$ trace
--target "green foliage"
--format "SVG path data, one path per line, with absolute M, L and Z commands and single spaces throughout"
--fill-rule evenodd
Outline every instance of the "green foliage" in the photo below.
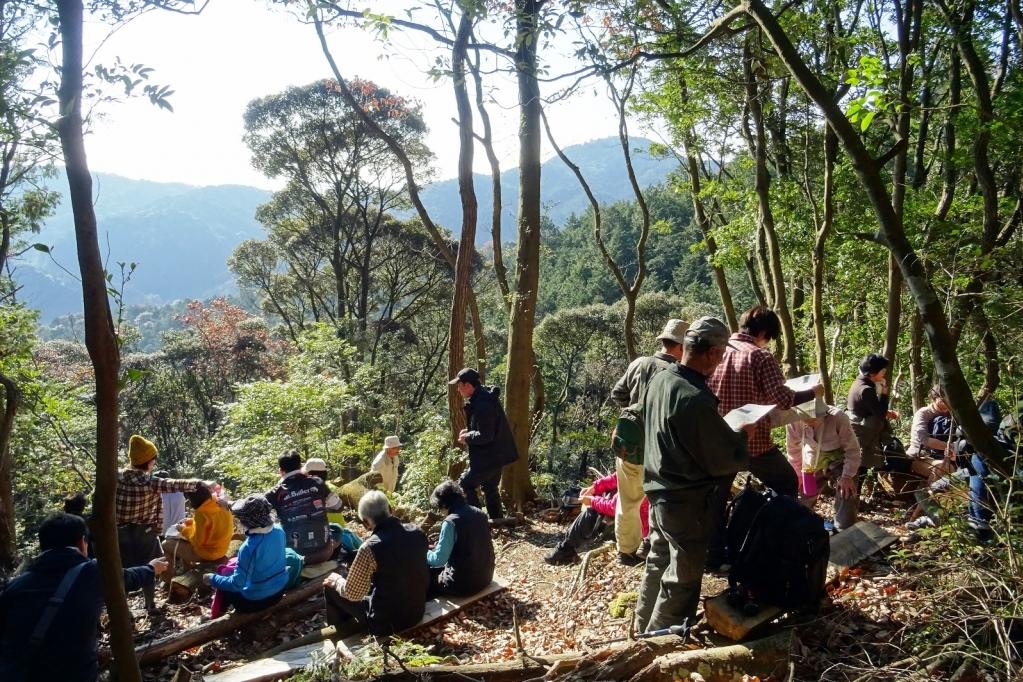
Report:
M 450 464 L 464 458 L 463 452 L 457 448 L 451 447 L 447 421 L 439 415 L 434 415 L 426 424 L 424 430 L 417 435 L 410 445 L 403 447 L 401 455 L 404 471 L 401 477 L 397 500 L 401 505 L 424 510 L 429 507 L 429 496 L 437 485 L 446 480 Z
M 383 651 L 381 647 L 374 643 L 361 648 L 351 658 L 336 662 L 324 657 L 315 656 L 313 662 L 290 679 L 300 682 L 341 682 L 345 680 L 364 680 L 373 679 L 384 671 Z M 422 667 L 444 662 L 446 660 L 431 653 L 433 646 L 424 646 L 411 641 L 393 638 L 389 646 L 389 652 L 395 656 L 408 668 Z M 397 665 L 392 657 L 387 662 L 392 669 Z

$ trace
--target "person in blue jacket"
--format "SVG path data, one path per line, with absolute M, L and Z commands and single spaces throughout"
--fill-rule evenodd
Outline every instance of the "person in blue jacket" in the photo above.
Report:
M 271 506 L 263 494 L 253 494 L 234 503 L 231 508 L 235 518 L 244 528 L 246 539 L 238 550 L 237 565 L 229 575 L 204 574 L 203 582 L 221 591 L 226 605 L 233 605 L 238 612 L 253 612 L 265 609 L 279 601 L 289 580 L 289 574 L 285 559 L 286 537 L 282 527 L 273 524 Z
M 98 675 L 97 645 L 99 621 L 104 602 L 100 575 L 96 561 L 87 558 L 87 529 L 85 521 L 79 516 L 65 513 L 55 513 L 46 518 L 38 532 L 41 553 L 22 574 L 10 581 L 0 595 L 0 681 L 9 682 L 94 682 Z M 146 565 L 123 569 L 124 587 L 129 592 L 154 583 L 154 576 L 167 568 L 163 557 L 152 560 Z

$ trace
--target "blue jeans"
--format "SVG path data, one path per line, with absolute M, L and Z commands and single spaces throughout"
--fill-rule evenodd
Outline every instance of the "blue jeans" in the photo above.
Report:
M 985 461 L 980 454 L 973 454 L 970 461 L 969 500 L 969 519 L 980 528 L 987 529 L 993 514 L 990 493 L 986 484 L 985 479 L 990 473 Z

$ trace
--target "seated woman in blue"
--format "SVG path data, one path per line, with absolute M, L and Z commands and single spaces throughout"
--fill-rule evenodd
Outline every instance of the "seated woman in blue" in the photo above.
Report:
M 225 606 L 233 605 L 238 612 L 251 612 L 263 610 L 279 601 L 289 580 L 285 557 L 286 537 L 282 528 L 273 524 L 270 505 L 263 494 L 254 494 L 234 503 L 231 508 L 235 518 L 243 528 L 247 538 L 238 550 L 237 564 L 232 572 L 226 575 L 207 574 L 203 575 L 203 582 L 216 588 L 223 596 Z

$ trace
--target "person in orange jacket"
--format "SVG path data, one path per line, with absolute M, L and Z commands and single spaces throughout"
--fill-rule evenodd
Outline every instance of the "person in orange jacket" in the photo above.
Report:
M 232 512 L 220 504 L 205 484 L 200 484 L 194 492 L 185 493 L 186 499 L 194 511 L 192 518 L 185 519 L 176 525 L 177 535 L 168 536 L 164 542 L 163 547 L 169 566 L 166 576 L 167 581 L 174 577 L 175 559 L 179 559 L 185 563 L 216 562 L 224 558 L 234 531 L 234 524 Z

